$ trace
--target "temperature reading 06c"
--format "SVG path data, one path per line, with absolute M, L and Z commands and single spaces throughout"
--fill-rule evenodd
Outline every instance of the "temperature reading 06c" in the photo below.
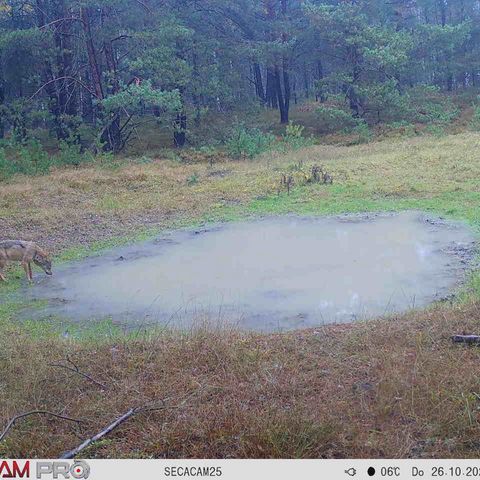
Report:
M 382 467 L 380 472 L 382 477 L 396 477 L 400 476 L 400 467 Z

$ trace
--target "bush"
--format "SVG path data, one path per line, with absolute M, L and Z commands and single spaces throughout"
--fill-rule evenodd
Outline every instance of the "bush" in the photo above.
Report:
M 0 148 L 0 181 L 5 180 L 14 174 L 13 167 L 12 163 L 8 160 L 4 148 Z
M 48 174 L 52 167 L 70 165 L 77 166 L 81 164 L 94 161 L 93 155 L 88 152 L 82 152 L 80 144 L 61 142 L 59 152 L 55 155 L 51 155 L 43 149 L 41 142 L 35 139 L 31 139 L 21 143 L 15 141 L 3 142 L 4 147 L 0 148 L 0 180 L 5 180 L 16 174 L 32 175 L 37 175 Z
M 29 140 L 24 143 L 10 142 L 12 143 L 5 142 L 5 148 L 0 149 L 0 179 L 5 180 L 16 174 L 35 175 L 47 173 L 53 164 L 52 158 L 44 151 L 42 146 L 38 140 Z
M 395 121 L 384 125 L 385 132 L 393 132 L 402 136 L 412 137 L 418 134 L 415 125 L 403 120 L 399 121 Z
M 351 113 L 337 107 L 332 107 L 321 105 L 316 110 L 316 116 L 320 124 L 319 129 L 325 133 L 333 133 L 343 129 L 348 131 L 357 126 L 358 120 L 352 117 Z
M 271 134 L 266 134 L 257 129 L 248 129 L 243 125 L 239 125 L 234 128 L 232 133 L 226 144 L 227 153 L 234 158 L 252 158 L 270 149 L 275 141 L 275 137 Z
M 364 143 L 368 143 L 372 138 L 372 133 L 368 125 L 365 121 L 361 120 L 362 121 L 358 121 L 357 125 L 352 129 L 351 130 L 352 133 L 358 136 L 357 140 L 355 143 L 359 144 Z
M 425 131 L 432 135 L 436 137 L 441 137 L 445 135 L 445 130 L 443 126 L 436 124 L 429 124 L 425 129 Z
M 480 105 L 473 105 L 473 110 L 472 119 L 470 125 L 472 129 L 476 131 L 480 131 Z
M 410 102 L 410 121 L 438 125 L 447 126 L 458 117 L 460 110 L 454 104 L 450 98 L 442 95 L 438 88 L 429 86 L 419 86 L 411 89 L 408 94 Z
M 77 166 L 81 165 L 83 163 L 88 163 L 93 161 L 93 157 L 91 153 L 87 152 L 82 152 L 82 146 L 77 143 L 69 143 L 64 141 L 60 143 L 60 148 L 59 152 L 55 157 L 55 164 L 62 166 L 66 165 Z
M 14 173 L 19 173 L 29 175 L 36 175 L 48 173 L 54 162 L 52 158 L 43 149 L 41 143 L 37 140 L 29 140 L 23 145 L 19 147 L 18 153 L 17 157 L 13 157 Z
M 294 150 L 312 145 L 313 141 L 312 138 L 308 138 L 303 136 L 304 126 L 298 125 L 292 123 L 286 126 L 286 132 L 282 138 L 284 145 Z

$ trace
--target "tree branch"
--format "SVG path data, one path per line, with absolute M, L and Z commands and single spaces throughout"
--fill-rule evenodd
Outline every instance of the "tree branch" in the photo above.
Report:
M 83 82 L 71 76 L 61 76 L 63 77 L 58 77 L 50 80 L 42 85 L 29 99 L 30 100 L 31 100 L 46 87 L 50 84 L 59 81 L 68 79 L 72 80 L 76 82 L 89 92 L 89 93 L 99 99 L 98 95 Z
M 69 365 L 57 364 L 48 364 L 48 366 L 53 367 L 62 368 L 77 374 L 95 384 L 101 388 L 105 390 L 109 387 L 106 385 L 98 381 L 91 376 L 79 370 L 78 366 L 72 361 L 67 357 L 67 362 L 69 362 L 74 367 L 67 366 Z
M 81 18 L 77 17 L 66 17 L 58 19 L 43 25 L 40 27 L 38 28 L 41 30 L 47 28 L 60 22 L 71 20 L 72 21 L 78 21 L 83 22 L 83 20 Z
M 94 442 L 100 439 L 112 431 L 128 419 L 137 413 L 142 410 L 132 408 L 125 413 L 110 424 L 101 431 L 95 435 L 89 438 L 83 442 L 75 448 L 69 451 L 64 452 L 60 457 L 62 459 L 69 459 L 75 456 L 84 449 Z
M 144 2 L 141 0 L 134 0 L 143 7 L 147 12 L 152 13 L 152 9 Z
M 49 411 L 41 410 L 35 410 L 14 416 L 9 422 L 3 431 L 0 435 L 0 443 L 4 439 L 9 431 L 14 425 L 16 421 L 22 418 L 32 415 L 36 414 L 47 415 L 53 416 L 53 417 L 65 420 L 82 424 L 83 420 L 73 418 L 59 414 L 54 413 Z

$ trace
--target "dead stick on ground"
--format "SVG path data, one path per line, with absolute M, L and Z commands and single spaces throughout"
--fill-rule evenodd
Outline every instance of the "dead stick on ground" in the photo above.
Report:
M 106 385 L 98 381 L 91 376 L 79 370 L 78 366 L 72 361 L 68 358 L 67 359 L 68 362 L 74 366 L 72 367 L 67 366 L 69 365 L 57 364 L 47 364 L 52 367 L 62 368 L 77 374 L 88 380 L 105 390 L 109 387 Z
M 480 344 L 480 336 L 478 335 L 455 335 L 451 337 L 451 338 L 454 343 L 459 343 L 476 344 Z
M 150 406 L 144 406 L 130 409 L 126 413 L 119 417 L 100 432 L 86 440 L 77 447 L 69 451 L 63 453 L 59 458 L 66 459 L 71 459 L 87 447 L 100 439 L 112 431 L 131 417 L 139 413 L 149 412 L 173 408 L 179 408 L 186 405 L 187 401 L 197 392 L 193 392 L 185 397 L 183 401 L 176 405 L 170 407 L 165 405 L 165 399 L 161 401 L 161 405 L 157 406 L 154 405 Z
M 63 453 L 60 458 L 64 459 L 68 459 L 72 458 L 84 449 L 94 442 L 102 438 L 128 419 L 143 409 L 134 409 L 132 408 L 105 428 L 102 431 L 86 440 L 81 444 L 77 447 L 69 451 Z
M 53 417 L 69 421 L 78 423 L 82 423 L 83 420 L 76 419 L 59 414 L 54 413 L 49 411 L 39 410 L 30 411 L 25 413 L 14 416 L 8 423 L 6 427 L 0 435 L 0 443 L 4 439 L 9 431 L 14 425 L 16 421 L 22 418 L 32 415 L 36 414 L 53 416 Z

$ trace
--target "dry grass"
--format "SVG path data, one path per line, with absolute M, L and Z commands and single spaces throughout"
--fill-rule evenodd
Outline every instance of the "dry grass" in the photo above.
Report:
M 87 245 L 97 241 L 128 234 L 151 227 L 160 228 L 173 225 L 177 221 L 190 221 L 214 214 L 220 217 L 238 204 L 244 212 L 255 198 L 274 195 L 275 208 L 281 209 L 288 204 L 285 199 L 275 197 L 281 173 L 302 162 L 306 170 L 313 163 L 324 165 L 334 175 L 335 183 L 333 188 L 318 186 L 301 190 L 298 203 L 311 203 L 321 214 L 336 210 L 328 202 L 356 202 L 361 210 L 366 201 L 375 201 L 382 208 L 381 200 L 404 198 L 415 200 L 426 200 L 451 194 L 465 202 L 465 207 L 476 208 L 480 203 L 480 193 L 477 181 L 480 175 L 479 149 L 480 135 L 472 133 L 440 138 L 425 137 L 379 142 L 356 147 L 316 146 L 285 154 L 279 153 L 267 154 L 263 158 L 245 162 L 223 162 L 212 165 L 205 163 L 189 163 L 160 159 L 148 164 L 128 164 L 116 169 L 94 167 L 57 171 L 45 177 L 19 178 L 3 186 L 0 201 L 0 229 L 3 237 L 33 239 L 58 251 L 73 245 Z M 480 220 L 473 211 L 465 215 L 472 221 Z M 301 211 L 302 205 L 296 205 L 288 209 Z
M 478 438 L 480 406 L 480 350 L 451 345 L 450 334 L 480 332 L 480 306 L 475 300 L 459 305 L 445 305 L 387 320 L 377 320 L 350 326 L 334 326 L 281 335 L 249 335 L 236 332 L 202 331 L 184 335 L 163 333 L 137 337 L 110 337 L 93 341 L 68 340 L 51 335 L 36 336 L 14 323 L 14 312 L 0 314 L 0 426 L 17 413 L 38 408 L 85 419 L 80 426 L 41 417 L 29 417 L 17 425 L 0 445 L 0 457 L 53 457 L 74 446 L 131 407 L 165 400 L 166 409 L 136 416 L 86 452 L 86 456 L 111 457 L 478 457 L 480 453 Z M 58 252 L 66 248 L 136 232 L 139 228 L 172 226 L 176 221 L 193 221 L 209 216 L 226 217 L 234 205 L 240 214 L 291 211 L 321 213 L 369 208 L 433 208 L 480 225 L 479 152 L 480 135 L 471 133 L 436 139 L 430 137 L 382 142 L 355 147 L 317 146 L 287 154 L 271 154 L 255 161 L 187 164 L 164 159 L 145 165 L 126 165 L 114 170 L 95 168 L 59 171 L 42 178 L 18 178 L 2 187 L 0 202 L 0 229 L 2 236 L 32 238 Z M 334 186 L 296 187 L 290 196 L 275 194 L 281 171 L 293 171 L 301 161 L 304 165 L 323 164 L 335 176 Z M 84 371 L 109 387 L 104 391 L 92 382 L 50 365 L 69 356 Z
M 79 426 L 55 419 L 31 417 L 16 426 L 0 446 L 0 455 L 18 457 L 54 457 L 90 435 L 133 406 L 158 403 L 164 398 L 166 409 L 135 417 L 106 439 L 89 449 L 85 456 L 105 457 L 396 457 L 479 457 L 478 433 L 480 414 L 480 350 L 451 344 L 449 337 L 454 331 L 479 332 L 480 304 L 458 307 L 440 307 L 421 313 L 349 326 L 335 326 L 281 335 L 248 335 L 232 332 L 199 332 L 181 336 L 166 333 L 138 339 L 120 339 L 92 344 L 54 339 L 39 341 L 15 329 L 0 339 L 1 391 L 7 394 L 0 397 L 0 417 L 4 421 L 18 412 L 40 408 L 86 420 Z M 106 390 L 74 374 L 47 365 L 68 356 L 85 372 L 108 386 Z

